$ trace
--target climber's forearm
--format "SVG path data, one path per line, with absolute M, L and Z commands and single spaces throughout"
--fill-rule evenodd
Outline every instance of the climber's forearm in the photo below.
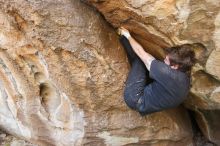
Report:
M 152 61 L 153 60 L 155 59 L 152 55 L 146 52 L 143 48 L 134 38 L 130 37 L 128 37 L 128 39 L 134 51 L 144 63 L 149 71 L 150 67 L 150 65 Z
M 120 35 L 124 35 L 129 41 L 134 51 L 140 58 L 144 63 L 148 70 L 150 70 L 150 66 L 153 59 L 154 61 L 154 57 L 150 54 L 146 52 L 145 51 L 141 45 L 133 38 L 131 36 L 128 30 L 123 27 L 120 27 L 118 31 Z

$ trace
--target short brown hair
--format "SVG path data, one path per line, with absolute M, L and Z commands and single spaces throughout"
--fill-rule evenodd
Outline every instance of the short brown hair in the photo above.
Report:
M 179 65 L 178 71 L 179 70 L 183 72 L 189 73 L 190 72 L 192 67 L 195 63 L 195 53 L 193 49 L 193 45 L 191 44 L 182 44 L 184 45 L 180 45 L 172 47 L 165 49 L 166 54 L 169 56 L 170 61 L 170 65 Z

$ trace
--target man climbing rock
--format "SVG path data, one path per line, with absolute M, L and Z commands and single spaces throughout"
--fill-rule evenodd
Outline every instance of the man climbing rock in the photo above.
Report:
M 142 115 L 153 113 L 159 111 L 166 109 L 175 107 L 182 103 L 186 98 L 190 88 L 190 78 L 189 74 L 193 65 L 195 61 L 195 54 L 192 48 L 192 44 L 186 44 L 178 46 L 173 47 L 166 49 L 166 56 L 163 63 L 156 59 L 150 54 L 144 51 L 143 47 L 133 38 L 131 36 L 128 30 L 122 27 L 118 31 L 120 37 L 120 41 L 125 49 L 127 54 L 128 60 L 131 66 L 131 69 L 128 75 L 124 92 L 124 98 L 127 105 L 132 109 L 138 111 Z

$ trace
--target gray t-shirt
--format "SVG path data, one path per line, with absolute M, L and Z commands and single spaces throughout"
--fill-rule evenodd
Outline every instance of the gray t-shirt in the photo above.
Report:
M 183 102 L 186 98 L 189 91 L 190 85 L 190 78 L 184 73 L 178 70 L 172 69 L 171 67 L 164 63 L 158 60 L 153 60 L 150 67 L 150 76 L 154 81 L 145 87 L 144 91 L 144 95 L 139 99 L 137 106 L 137 110 L 142 114 L 147 114 L 159 111 L 170 108 L 176 107 Z

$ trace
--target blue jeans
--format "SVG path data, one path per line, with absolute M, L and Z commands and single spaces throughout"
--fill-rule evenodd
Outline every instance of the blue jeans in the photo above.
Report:
M 152 78 L 151 80 L 149 76 L 149 72 L 147 69 L 145 65 L 135 53 L 132 48 L 127 38 L 123 36 L 121 36 L 120 39 L 120 41 L 125 50 L 127 54 L 128 60 L 131 66 L 131 68 L 128 75 L 124 91 L 124 99 L 127 106 L 134 110 L 136 110 L 136 107 L 139 99 L 144 93 L 144 89 L 148 84 L 152 82 Z

